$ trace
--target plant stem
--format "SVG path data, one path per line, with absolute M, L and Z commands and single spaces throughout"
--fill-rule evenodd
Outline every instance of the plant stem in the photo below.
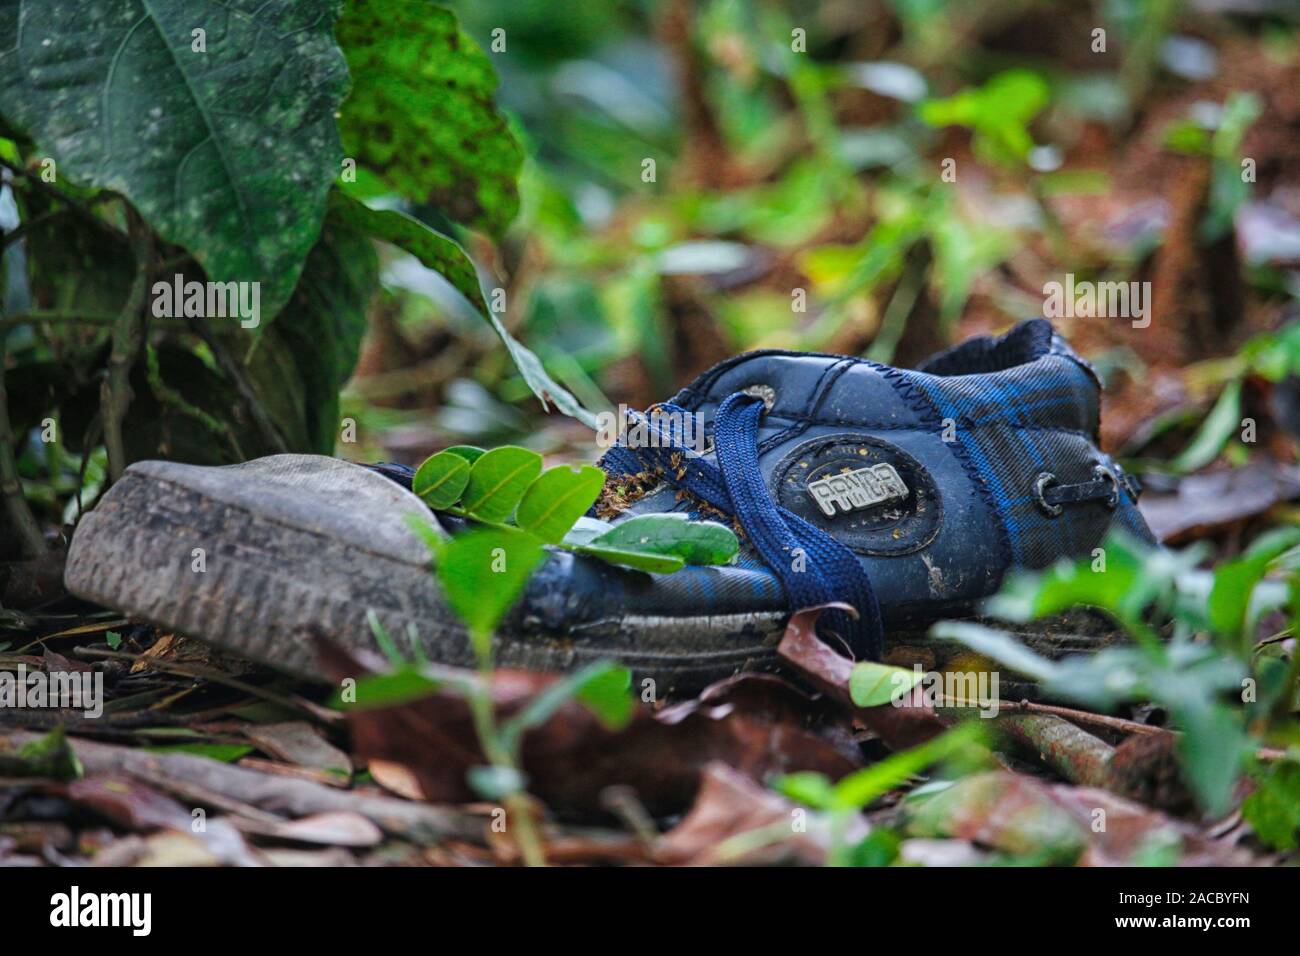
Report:
M 126 453 L 122 431 L 122 424 L 133 397 L 129 378 L 145 337 L 145 304 L 152 247 L 150 234 L 136 213 L 130 210 L 130 242 L 136 262 L 136 270 L 128 296 L 114 325 L 107 374 L 102 384 L 100 400 L 110 482 L 117 482 L 126 468 Z
M 479 680 L 470 698 L 471 714 L 484 755 L 491 765 L 511 771 L 514 776 L 518 774 L 516 755 L 511 753 L 502 745 L 496 724 L 491 694 L 493 670 L 490 634 L 482 639 L 472 638 L 476 656 Z M 506 796 L 505 803 L 514 827 L 516 842 L 526 865 L 532 867 L 546 867 L 545 857 L 527 795 L 516 791 Z

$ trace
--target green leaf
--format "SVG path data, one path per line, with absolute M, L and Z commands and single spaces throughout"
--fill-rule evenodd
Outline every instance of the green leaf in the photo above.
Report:
M 14 754 L 0 751 L 0 777 L 36 777 L 63 780 L 75 779 L 84 775 L 84 769 L 67 740 L 65 729 L 61 726 L 57 726 L 45 736 L 25 745 Z
M 58 4 L 9 1 L 0 19 L 0 113 L 29 133 L 43 152 L 57 161 L 60 178 L 122 193 L 163 237 L 193 252 L 212 281 L 259 281 L 261 310 L 271 316 L 286 302 L 321 227 L 327 191 L 340 169 L 341 153 L 335 119 L 348 82 L 346 63 L 331 34 L 339 4 L 330 0 L 231 0 L 220 9 L 200 0 L 74 0 Z M 193 52 L 191 31 L 206 24 L 206 52 Z
M 631 684 L 631 673 L 627 668 L 614 665 L 607 665 L 602 669 L 595 670 L 577 687 L 576 698 L 588 708 L 608 729 L 619 730 L 631 721 L 637 703 L 630 692 Z
M 111 630 L 106 632 L 105 637 L 107 643 L 110 649 L 117 650 L 120 646 L 122 642 L 122 637 L 120 633 Z
M 515 520 L 519 527 L 532 533 L 548 543 L 559 543 L 575 523 L 595 502 L 604 485 L 605 475 L 601 469 L 588 465 L 577 467 L 562 465 L 548 470 L 529 486 L 518 506 Z
M 962 125 L 973 130 L 975 151 L 984 158 L 1007 165 L 1014 165 L 1024 161 L 1033 147 L 1033 142 L 1027 128 L 1028 124 L 1049 102 L 1050 92 L 1045 80 L 1035 72 L 1018 69 L 1004 72 L 993 77 L 982 87 L 963 90 L 951 97 L 924 101 L 918 108 L 920 119 L 932 126 Z
M 1210 621 L 1216 631 L 1224 635 L 1235 636 L 1242 632 L 1254 587 L 1262 578 L 1268 563 L 1265 558 L 1231 560 L 1218 565 L 1214 571 L 1214 582 L 1208 602 L 1208 612 Z
M 549 685 L 501 728 L 502 746 L 512 753 L 524 731 L 542 725 L 568 700 L 577 699 L 590 709 L 605 726 L 615 730 L 625 726 L 632 716 L 635 703 L 629 691 L 631 684 L 630 670 L 608 662 L 596 662 L 562 678 Z
M 1051 680 L 1057 673 L 1057 663 L 1039 655 L 1027 648 L 1010 633 L 971 622 L 957 621 L 940 621 L 931 628 L 930 634 L 937 638 L 957 641 L 982 655 L 993 659 L 1021 674 L 1039 681 Z
M 1274 383 L 1280 382 L 1288 376 L 1300 374 L 1300 322 L 1292 322 L 1276 332 L 1264 333 L 1253 338 L 1242 347 L 1239 357 L 1248 364 L 1252 372 Z
M 985 609 L 992 615 L 1014 621 L 1025 621 L 1061 612 L 1080 604 L 1108 610 L 1129 625 L 1141 620 L 1144 610 L 1154 602 L 1167 602 L 1176 591 L 1176 583 L 1180 576 L 1191 570 L 1202 557 L 1200 549 L 1190 548 L 1180 553 L 1153 548 L 1122 532 L 1114 531 L 1103 542 L 1102 554 L 1096 559 L 1064 560 L 1043 571 L 1015 573 L 1009 576 L 1001 592 L 986 602 Z
M 577 419 L 592 428 L 598 427 L 596 415 L 581 406 L 576 398 L 548 375 L 540 359 L 511 335 L 484 299 L 473 263 L 457 243 L 416 219 L 396 211 L 373 209 L 358 201 L 335 191 L 331 196 L 331 209 L 344 220 L 377 239 L 394 245 L 411 254 L 426 267 L 444 276 L 486 319 L 503 343 L 528 386 L 546 407 L 550 401 L 563 413 Z
M 1219 564 L 1213 571 L 1214 581 L 1207 603 L 1207 611 L 1210 623 L 1218 633 L 1229 636 L 1243 637 L 1251 620 L 1250 612 L 1252 601 L 1257 586 L 1275 560 L 1300 541 L 1300 528 L 1285 527 L 1275 529 L 1256 540 L 1242 557 Z
M 847 851 L 845 862 L 852 867 L 882 867 L 889 866 L 898 858 L 902 843 L 902 837 L 894 831 L 883 827 L 878 827 L 870 831 L 868 835 Z
M 692 521 L 684 514 L 668 513 L 636 516 L 614 524 L 609 531 L 593 539 L 590 545 L 597 548 L 676 556 L 691 565 L 711 565 L 728 563 L 736 556 L 739 546 L 735 533 L 724 525 L 709 521 Z
M 599 519 L 582 516 L 574 524 L 565 535 L 563 542 L 566 546 L 578 546 L 587 544 L 610 529 L 612 525 L 608 522 Z
M 459 500 L 469 480 L 471 467 L 467 459 L 449 451 L 443 451 L 428 458 L 417 471 L 412 480 L 412 491 L 434 510 L 444 509 L 452 506 Z
M 329 197 L 329 210 L 357 230 L 395 246 L 414 256 L 426 267 L 440 274 L 485 317 L 491 316 L 474 264 L 456 241 L 409 215 L 392 209 L 374 209 L 347 195 L 335 190 Z
M 1246 759 L 1255 747 L 1242 726 L 1238 714 L 1209 697 L 1201 683 L 1190 678 L 1180 682 L 1183 690 L 1177 693 L 1157 693 L 1169 708 L 1174 722 L 1183 732 L 1177 744 L 1189 786 L 1202 808 L 1216 818 L 1227 812 L 1231 806 L 1233 789 Z
M 427 676 L 414 666 L 404 666 L 390 672 L 365 675 L 357 679 L 352 700 L 345 700 L 341 691 L 335 693 L 331 702 L 332 707 L 342 710 L 368 710 L 400 705 L 427 697 L 443 689 L 444 683 Z
M 578 546 L 576 550 L 583 554 L 589 555 L 613 564 L 654 573 L 672 573 L 682 569 L 685 565 L 685 561 L 679 557 L 671 555 L 663 555 L 647 552 L 620 549 L 590 544 Z
M 855 664 L 850 674 L 849 688 L 851 698 L 856 706 L 866 708 L 880 706 L 899 699 L 919 683 L 926 674 L 917 670 L 868 661 L 862 661 Z
M 443 545 L 438 558 L 436 572 L 449 604 L 465 624 L 478 643 L 484 642 L 518 598 L 532 573 L 545 557 L 543 542 L 527 532 L 493 528 L 472 530 L 454 537 Z
M 463 458 L 471 464 L 478 460 L 486 451 L 478 446 L 464 445 L 455 445 L 444 449 L 445 452 L 457 455 Z
M 193 742 L 180 744 L 147 747 L 143 749 L 153 753 L 180 753 L 199 756 L 226 763 L 232 763 L 254 751 L 254 747 L 248 745 L 214 742 Z
M 345 152 L 394 191 L 413 202 L 430 203 L 456 221 L 471 224 L 499 236 L 516 215 L 519 202 L 516 186 L 524 153 L 493 101 L 497 80 L 490 58 L 459 27 L 453 11 L 433 3 L 384 0 L 351 0 L 334 31 L 346 56 L 353 83 L 338 122 Z
M 822 773 L 811 771 L 801 771 L 776 777 L 772 782 L 773 789 L 790 799 L 814 809 L 829 809 L 834 801 L 835 788 L 833 783 Z
M 1234 380 L 1225 388 L 1192 440 L 1169 465 L 1176 472 L 1193 472 L 1214 461 L 1226 443 L 1240 427 L 1241 415 L 1241 380 Z
M 501 522 L 510 516 L 529 486 L 538 476 L 542 467 L 542 458 L 537 453 L 514 446 L 504 446 L 487 452 L 471 465 L 468 483 L 463 496 L 463 507 L 471 516 L 492 522 Z
M 1297 848 L 1297 836 L 1300 832 L 1300 765 L 1292 760 L 1285 760 L 1270 766 L 1260 779 L 1258 787 L 1246 798 L 1242 806 L 1242 814 L 1263 842 L 1279 851 L 1289 851 Z
M 338 393 L 354 371 L 367 325 L 366 309 L 379 283 L 378 259 L 372 242 L 363 234 L 332 213 L 309 255 L 297 286 L 275 322 L 259 330 L 248 362 L 250 379 L 292 450 L 332 455 L 338 438 L 339 410 Z M 248 351 L 247 333 L 237 328 L 230 333 L 236 354 Z
M 982 728 L 976 722 L 968 721 L 916 747 L 892 755 L 872 765 L 842 778 L 836 785 L 831 804 L 832 809 L 847 810 L 859 810 L 933 764 L 948 760 L 979 744 L 983 738 Z
M 821 773 L 803 772 L 780 776 L 773 781 L 773 788 L 792 799 L 814 808 L 841 812 L 859 810 L 931 765 L 946 760 L 981 743 L 982 729 L 973 722 L 966 722 L 917 747 L 894 754 L 872 765 L 848 775 L 833 785 Z
M 1247 132 L 1264 110 L 1259 97 L 1256 93 L 1238 91 L 1230 95 L 1224 103 L 1219 125 L 1211 141 L 1212 173 L 1207 208 L 1198 231 L 1200 239 L 1207 244 L 1217 241 L 1232 230 L 1235 212 L 1251 195 L 1251 181 L 1242 175 L 1240 151 L 1242 142 Z

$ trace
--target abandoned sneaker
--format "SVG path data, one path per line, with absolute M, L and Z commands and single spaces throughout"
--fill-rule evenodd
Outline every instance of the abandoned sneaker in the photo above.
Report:
M 945 649 L 924 637 L 925 622 L 967 612 L 1014 567 L 1041 568 L 1064 556 L 1088 555 L 1113 524 L 1148 542 L 1152 538 L 1135 505 L 1137 486 L 1097 445 L 1099 384 L 1094 373 L 1043 320 L 1030 320 L 1000 338 L 976 337 L 909 372 L 850 357 L 777 351 L 742 354 L 705 372 L 600 461 L 608 476 L 599 514 L 615 523 L 632 515 L 673 511 L 731 523 L 743 544 L 737 563 L 652 575 L 555 548 L 496 633 L 496 659 L 501 666 L 562 670 L 598 659 L 616 659 L 669 692 L 691 691 L 740 669 L 774 667 L 776 644 L 793 609 L 844 601 L 858 612 L 826 615 L 827 628 L 853 657 L 942 668 Z M 410 470 L 395 465 L 370 468 L 320 456 L 279 455 L 221 469 L 153 461 L 134 464 L 79 526 L 71 544 L 65 581 L 73 593 L 301 676 L 320 677 L 310 633 L 364 648 L 376 645 L 366 614 L 372 609 L 392 634 L 417 633 L 431 660 L 472 665 L 469 638 L 430 580 L 428 548 L 409 527 L 409 516 L 431 514 L 409 490 Z M 660 424 L 699 420 L 708 438 L 701 450 L 686 446 L 684 429 Z M 1044 651 L 1055 655 L 1089 646 L 1092 637 L 1066 637 Z M 434 515 L 445 534 L 461 522 Z

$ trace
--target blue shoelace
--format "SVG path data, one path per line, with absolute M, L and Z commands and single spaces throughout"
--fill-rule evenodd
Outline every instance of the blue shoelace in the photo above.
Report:
M 669 415 L 638 419 L 655 439 L 635 448 L 620 444 L 608 450 L 601 464 L 609 473 L 631 475 L 650 470 L 660 471 L 664 480 L 736 520 L 764 564 L 780 579 L 791 612 L 835 602 L 847 603 L 857 611 L 856 616 L 837 610 L 826 611 L 819 622 L 845 640 L 858 659 L 880 660 L 884 635 L 879 605 L 867 573 L 853 553 L 832 536 L 776 503 L 763 481 L 758 462 L 758 432 L 764 408 L 761 398 L 738 392 L 723 401 L 716 412 L 713 433 L 716 465 L 683 444 L 680 428 L 666 431 L 658 423 L 682 423 L 693 413 L 670 404 L 657 406 Z

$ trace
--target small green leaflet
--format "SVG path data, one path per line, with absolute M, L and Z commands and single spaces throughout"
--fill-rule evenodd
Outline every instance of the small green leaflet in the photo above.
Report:
M 507 529 L 489 528 L 472 530 L 453 537 L 441 547 L 437 560 L 436 574 L 451 607 L 465 623 L 476 643 L 485 642 L 505 614 L 518 598 L 532 573 L 545 557 L 543 542 L 529 533 Z
M 915 687 L 925 675 L 916 670 L 867 661 L 861 661 L 854 665 L 850 675 L 849 687 L 851 699 L 857 707 L 870 708 L 888 704 L 900 698 Z
M 518 506 L 516 520 L 519 527 L 536 535 L 547 543 L 559 543 L 574 524 L 595 502 L 604 485 L 605 473 L 600 469 L 586 464 L 578 468 L 562 465 L 548 470 L 529 486 Z
M 667 514 L 651 514 L 636 516 L 614 524 L 610 530 L 592 539 L 589 546 L 606 550 L 643 552 L 679 557 L 685 564 L 700 565 L 726 564 L 736 557 L 739 546 L 735 533 L 723 525 L 709 521 L 690 521 L 685 514 Z
M 419 468 L 412 480 L 412 491 L 432 509 L 445 509 L 452 506 L 459 500 L 469 481 L 471 469 L 470 461 L 450 451 L 443 451 L 427 459 Z
M 485 453 L 485 450 L 476 446 L 466 445 L 455 445 L 443 450 L 448 453 L 457 455 L 463 458 L 467 461 L 472 464 Z
M 471 467 L 467 486 L 464 493 L 463 508 L 472 516 L 491 522 L 500 522 L 509 517 L 530 485 L 538 476 L 542 467 L 542 457 L 535 452 L 512 446 L 505 446 L 485 453 Z

